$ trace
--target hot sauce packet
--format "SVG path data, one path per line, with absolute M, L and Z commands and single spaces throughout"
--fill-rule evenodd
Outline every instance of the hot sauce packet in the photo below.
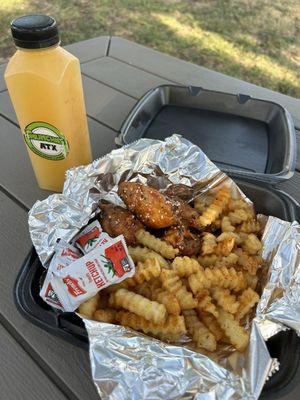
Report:
M 73 240 L 73 243 L 85 254 L 86 254 L 94 249 L 98 246 L 101 246 L 107 243 L 111 239 L 109 235 L 103 231 L 99 221 L 95 220 L 84 228 Z
M 134 263 L 129 255 L 123 235 L 113 239 L 110 238 L 108 242 L 101 246 L 97 246 L 91 251 L 65 268 L 51 271 L 51 284 L 53 289 L 57 295 L 65 311 L 71 312 L 76 310 L 80 304 L 92 297 L 100 290 L 106 287 L 120 282 L 134 275 L 135 269 Z

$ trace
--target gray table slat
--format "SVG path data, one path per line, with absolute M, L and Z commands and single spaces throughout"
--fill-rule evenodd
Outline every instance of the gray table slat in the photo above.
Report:
M 109 56 L 128 63 L 129 64 L 140 68 L 146 71 L 159 76 L 182 84 L 200 86 L 210 89 L 219 90 L 227 92 L 247 94 L 263 99 L 278 102 L 288 109 L 294 118 L 296 124 L 300 129 L 300 118 L 299 114 L 300 104 L 300 100 L 243 81 L 208 69 L 176 58 L 145 47 L 118 37 L 112 37 L 109 50 Z
M 39 189 L 35 179 L 34 175 L 24 142 L 19 128 L 13 125 L 0 116 L 0 137 L 1 141 L 0 152 L 1 165 L 0 172 L 0 184 L 19 201 L 29 209 L 37 199 L 42 199 L 48 196 L 51 192 Z M 116 133 L 108 128 L 88 118 L 89 128 L 94 159 L 101 157 L 110 151 L 114 146 L 114 140 Z
M 68 51 L 77 57 L 78 57 L 81 63 L 84 63 L 91 60 L 105 56 L 107 52 L 109 44 L 109 40 L 110 40 L 109 36 L 102 36 L 98 37 L 71 44 L 63 47 Z
M 109 128 L 95 121 L 88 117 L 89 130 L 91 142 L 92 151 L 93 155 L 93 159 L 97 159 L 109 153 L 112 149 L 116 147 L 115 142 L 115 138 L 117 135 L 117 133 Z
M 12 104 L 7 90 L 1 93 L 0 94 L 0 115 L 8 119 L 14 123 L 14 124 L 18 125 L 18 121 Z
M 6 196 L 0 192 L 0 218 L 1 222 L 0 239 L 0 269 L 1 273 L 0 288 L 0 311 L 1 321 L 5 320 L 5 328 L 22 342 L 22 346 L 38 364 L 43 370 L 69 398 L 79 400 L 84 399 L 95 400 L 99 399 L 90 376 L 90 366 L 88 356 L 88 352 L 61 339 L 33 325 L 21 316 L 15 306 L 13 296 L 13 289 L 15 280 L 31 244 L 28 232 L 27 219 L 27 213 Z M 18 397 L 14 399 L 31 399 L 30 397 Z M 34 377 L 38 380 L 39 374 Z
M 53 400 L 54 398 L 58 400 L 66 400 L 65 396 L 49 378 L 44 373 L 38 366 L 5 329 L 1 324 L 0 327 L 0 349 L 1 371 L 0 378 L 1 398 L 7 400 L 27 399 L 34 400 L 39 400 L 42 398 L 45 400 Z
M 0 92 L 6 89 L 6 84 L 4 78 L 4 73 L 6 68 L 6 64 L 1 64 L 0 67 Z M 1 107 L 0 109 L 1 111 Z
M 83 85 L 84 89 L 86 106 L 88 115 L 105 124 L 118 132 L 123 121 L 136 102 L 136 100 L 121 93 L 109 87 L 90 78 L 83 76 Z
M 150 89 L 159 85 L 172 83 L 166 79 L 161 78 L 117 60 L 105 56 L 104 58 L 86 63 L 82 67 L 82 72 L 88 76 L 97 80 L 105 84 L 111 85 L 114 88 L 134 97 L 139 98 Z

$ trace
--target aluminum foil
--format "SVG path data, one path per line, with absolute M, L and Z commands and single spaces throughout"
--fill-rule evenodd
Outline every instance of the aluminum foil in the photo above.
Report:
M 300 335 L 300 229 L 297 223 L 289 223 L 270 216 L 266 221 L 263 237 L 263 255 L 269 268 L 266 285 L 257 308 L 257 313 L 251 325 L 250 344 L 246 352 L 242 354 L 235 352 L 221 362 L 182 346 L 168 344 L 120 326 L 92 321 L 84 319 L 90 342 L 90 357 L 94 382 L 102 399 L 208 399 L 257 399 L 267 378 L 278 369 L 278 362 L 270 357 L 264 341 L 283 329 L 294 328 Z M 222 185 L 230 185 L 233 191 L 245 197 L 236 184 L 216 167 L 199 148 L 180 136 L 174 135 L 164 141 L 143 139 L 115 151 L 87 166 L 68 170 L 63 193 L 50 196 L 47 200 L 36 202 L 29 214 L 29 226 L 31 237 L 41 261 L 46 267 L 53 253 L 57 240 L 62 239 L 68 241 L 96 214 L 98 201 L 104 199 L 117 204 L 123 204 L 117 193 L 119 181 L 129 180 L 151 185 L 163 191 L 174 183 L 180 192 L 185 191 L 186 198 L 190 200 Z

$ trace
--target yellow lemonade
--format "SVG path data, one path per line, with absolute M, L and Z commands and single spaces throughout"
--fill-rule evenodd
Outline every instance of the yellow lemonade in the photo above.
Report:
M 21 32 L 16 41 L 12 27 L 13 36 L 18 48 L 16 52 L 9 62 L 5 74 L 5 79 L 9 92 L 27 148 L 38 183 L 41 188 L 56 191 L 61 191 L 65 176 L 65 171 L 71 167 L 89 163 L 92 159 L 79 63 L 78 59 L 60 47 L 57 42 L 58 38 L 50 40 L 42 37 L 42 48 L 28 48 L 28 46 L 34 46 L 35 40 L 34 34 L 30 39 L 22 41 L 26 32 Z M 19 18 L 13 22 L 30 17 L 46 17 L 46 23 L 50 19 L 55 22 L 51 17 L 43 16 L 28 16 Z M 35 19 L 31 18 L 30 22 L 25 25 L 25 30 L 34 24 Z M 38 21 L 39 27 L 45 23 L 44 19 Z M 53 37 L 53 30 L 48 36 Z

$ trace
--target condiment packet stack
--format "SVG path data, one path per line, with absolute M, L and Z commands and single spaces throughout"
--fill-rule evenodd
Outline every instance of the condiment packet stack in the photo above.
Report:
M 134 275 L 135 269 L 134 263 L 128 253 L 127 247 L 123 235 L 119 236 L 113 239 L 103 231 L 99 222 L 96 220 L 84 228 L 72 241 L 74 245 L 65 242 L 61 240 L 56 247 L 56 250 L 49 266 L 43 286 L 40 292 L 40 296 L 50 305 L 60 310 L 69 312 L 74 311 L 84 302 L 92 297 L 99 291 L 110 285 L 123 281 L 125 279 Z

